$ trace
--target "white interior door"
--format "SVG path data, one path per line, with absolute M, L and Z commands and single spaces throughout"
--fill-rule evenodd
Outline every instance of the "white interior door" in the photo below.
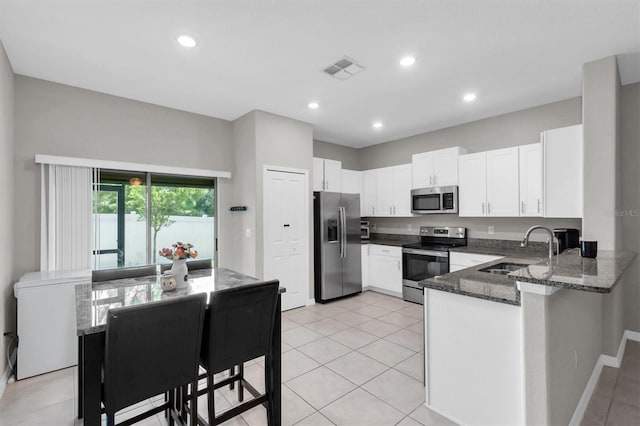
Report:
M 308 175 L 304 172 L 285 171 L 266 167 L 264 174 L 264 279 L 278 279 L 286 291 L 282 296 L 282 311 L 305 305 L 309 295 L 309 232 L 308 217 L 309 213 L 308 188 Z

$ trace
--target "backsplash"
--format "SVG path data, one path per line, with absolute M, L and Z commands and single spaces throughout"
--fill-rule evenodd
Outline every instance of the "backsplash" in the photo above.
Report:
M 581 230 L 582 226 L 582 219 L 553 219 L 529 217 L 525 218 L 500 218 L 496 217 L 476 218 L 460 217 L 456 215 L 436 214 L 404 218 L 369 217 L 365 219 L 370 222 L 372 237 L 374 233 L 412 235 L 418 235 L 420 226 L 451 226 L 467 228 L 467 237 L 470 238 L 520 241 L 529 227 L 535 225 L 541 225 L 551 228 L 575 228 Z M 531 241 L 546 241 L 548 237 L 542 232 L 534 232 L 531 236 Z M 489 233 L 489 226 L 493 226 L 493 234 Z

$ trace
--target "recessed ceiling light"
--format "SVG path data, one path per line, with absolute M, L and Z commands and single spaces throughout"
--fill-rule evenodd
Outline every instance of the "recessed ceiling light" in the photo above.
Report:
M 473 102 L 475 99 L 476 101 L 477 96 L 475 93 L 468 93 L 463 96 L 463 100 L 466 102 Z
M 402 67 L 407 67 L 411 66 L 415 63 L 416 59 L 416 58 L 412 56 L 408 56 L 403 58 L 400 60 L 400 65 L 404 66 Z
M 383 127 L 383 123 L 378 121 L 372 124 L 372 127 L 376 129 L 381 129 Z
M 316 109 L 319 108 L 319 104 L 316 102 L 311 102 L 308 104 L 308 108 L 312 109 Z
M 177 42 L 184 47 L 190 48 L 195 47 L 197 43 L 195 39 L 188 35 L 184 35 L 184 34 L 177 37 Z

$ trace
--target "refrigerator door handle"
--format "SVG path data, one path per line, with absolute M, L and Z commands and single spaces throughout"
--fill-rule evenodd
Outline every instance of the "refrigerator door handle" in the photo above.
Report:
M 340 206 L 338 209 L 339 216 L 340 234 L 339 240 L 340 242 L 340 257 L 345 259 L 346 253 L 346 212 L 344 207 Z

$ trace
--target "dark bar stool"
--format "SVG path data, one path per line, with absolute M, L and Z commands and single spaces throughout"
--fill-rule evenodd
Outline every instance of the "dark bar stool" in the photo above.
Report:
M 130 425 L 162 411 L 169 410 L 169 424 L 173 426 L 174 420 L 182 424 L 180 413 L 176 410 L 175 393 L 190 384 L 197 387 L 201 342 L 207 294 L 196 294 L 143 305 L 112 309 L 108 313 L 106 329 L 104 378 L 102 399 L 107 417 L 107 426 L 115 425 L 115 413 L 124 408 L 159 394 L 168 393 L 168 400 L 163 404 L 119 424 Z M 191 403 L 192 412 L 191 424 L 196 426 L 197 399 L 193 397 Z
M 144 266 L 139 266 L 123 268 L 118 268 L 99 270 L 92 270 L 92 282 L 100 282 L 126 278 L 130 278 L 154 275 L 158 273 L 155 265 L 146 265 Z
M 208 407 L 209 425 L 218 425 L 260 404 L 266 403 L 268 424 L 274 425 L 273 410 L 273 386 L 279 386 L 279 383 L 273 383 L 273 357 L 272 338 L 276 311 L 279 281 L 273 280 L 211 293 L 209 307 L 205 315 L 200 363 L 208 371 L 199 378 L 207 377 L 207 388 L 197 391 L 198 395 L 208 394 Z M 243 402 L 243 392 L 245 388 L 252 394 L 254 398 L 215 417 L 214 390 L 234 382 L 238 383 L 238 399 Z M 265 356 L 265 394 L 261 394 L 249 383 L 243 377 L 245 362 L 261 356 Z M 235 366 L 235 372 L 229 377 L 214 384 L 214 374 L 229 370 L 233 371 Z M 199 415 L 198 423 L 207 424 Z M 192 387 L 192 394 L 198 389 Z
M 201 259 L 199 260 L 187 261 L 186 263 L 188 271 L 203 269 L 212 269 L 212 259 Z M 172 265 L 171 263 L 164 263 L 160 265 L 160 272 L 163 273 L 168 270 L 171 269 Z

